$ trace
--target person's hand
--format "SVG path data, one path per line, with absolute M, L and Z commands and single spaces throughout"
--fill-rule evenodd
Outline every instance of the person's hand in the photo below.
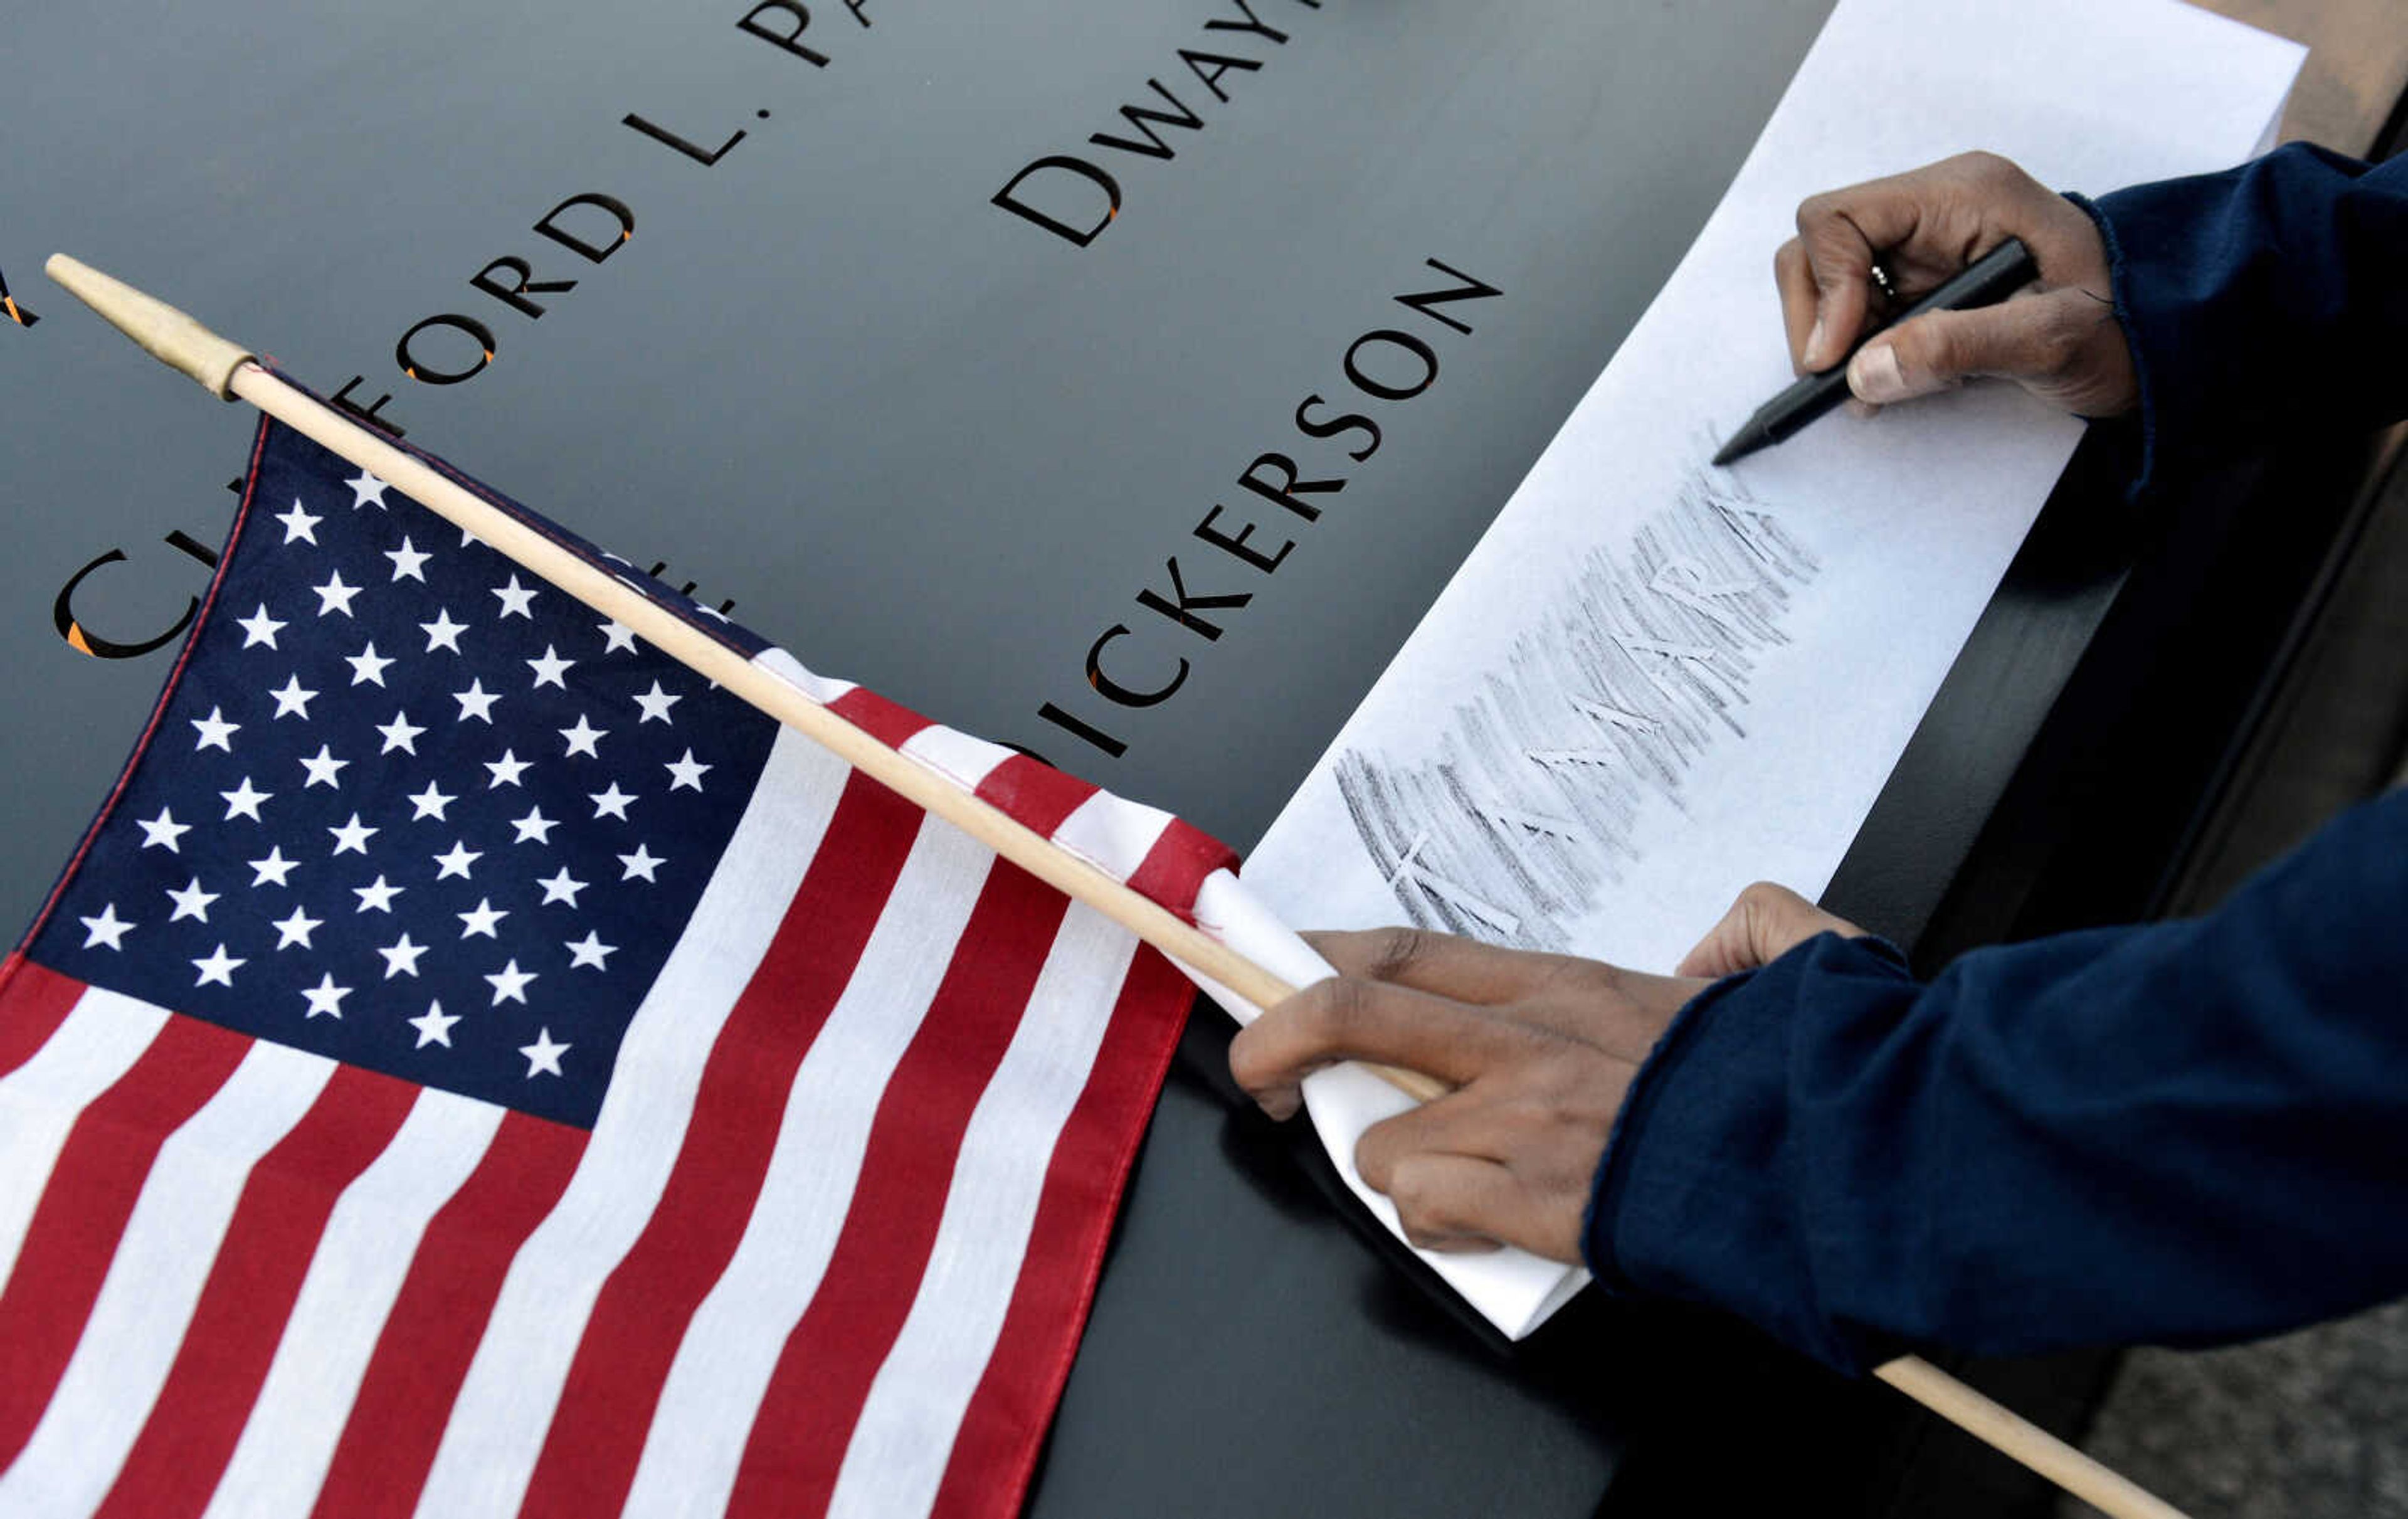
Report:
M 2087 214 L 2001 157 L 1977 152 L 1809 198 L 1796 214 L 1799 236 L 1778 250 L 1775 271 L 1793 364 L 1801 374 L 1835 365 L 1875 318 L 1914 302 L 2012 236 L 2022 238 L 2035 258 L 2039 278 L 2031 287 L 1998 306 L 1961 311 L 1929 313 L 1868 342 L 1848 364 L 1849 389 L 1860 403 L 1887 404 L 1947 389 L 1975 375 L 2005 378 L 2069 411 L 2092 418 L 2120 414 L 2138 404 L 2138 388 L 2128 339 L 2113 315 L 2109 267 L 2100 236 Z M 1883 296 L 1871 274 L 1876 254 L 1893 279 L 1895 303 Z
M 1300 1106 L 1299 1082 L 1339 1060 L 1359 1059 L 1415 1069 L 1455 1084 L 1455 1092 L 1368 1128 L 1357 1143 L 1354 1161 L 1362 1179 L 1395 1200 L 1407 1239 L 1431 1250 L 1479 1251 L 1507 1242 L 1566 1263 L 1580 1261 L 1581 1223 L 1611 1125 L 1635 1071 L 1674 1016 L 1705 982 L 1641 974 L 1575 957 L 1507 950 L 1443 935 L 1394 929 L 1307 936 L 1340 974 L 1298 993 L 1239 1033 L 1228 1055 L 1234 1078 L 1274 1118 L 1289 1118 Z
M 1721 921 L 1684 956 L 1675 970 L 1678 976 L 1716 979 L 1761 967 L 1809 939 L 1828 930 L 1848 938 L 1861 937 L 1866 930 L 1824 910 L 1788 888 L 1760 881 L 1743 889 Z

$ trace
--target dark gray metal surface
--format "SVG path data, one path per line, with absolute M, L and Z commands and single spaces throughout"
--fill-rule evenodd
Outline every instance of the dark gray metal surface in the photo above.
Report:
M 58 648 L 47 614 L 59 585 L 95 553 L 127 551 L 77 597 L 94 630 L 131 641 L 179 611 L 204 571 L 158 542 L 176 527 L 212 543 L 225 523 L 248 423 L 151 369 L 38 277 L 40 258 L 61 248 L 168 297 L 329 391 L 354 375 L 419 441 L 626 554 L 663 560 L 810 662 L 1177 810 L 1242 844 L 1261 829 L 1645 305 L 1721 193 L 1828 6 L 1763 0 L 1700 17 L 1662 3 L 1486 7 L 1261 0 L 1254 11 L 1288 42 L 1203 30 L 1226 1 L 924 10 L 823 7 L 808 34 L 832 60 L 818 69 L 731 24 L 744 9 L 459 2 L 347 12 L 247 3 L 96 14 L 46 7 L 15 20 L 0 122 L 0 270 L 44 323 L 0 329 L 0 414 L 7 419 L 7 695 L 57 719 L 15 734 L 14 863 L 55 858 L 80 822 L 165 658 L 100 666 Z M 1024 164 L 1080 152 L 1119 179 L 1123 214 L 1082 250 L 988 203 Z M 397 371 L 394 342 L 418 321 L 449 312 L 487 324 L 496 357 L 475 380 L 435 388 Z M 1382 327 L 1416 332 L 1439 355 L 1437 383 L 1409 401 L 1364 397 L 1340 369 L 1349 344 Z M 594 191 L 633 210 L 636 234 L 597 266 L 530 230 L 555 203 Z M 1237 489 L 1236 475 L 1267 450 L 1349 483 L 1310 524 Z M 1091 146 L 1153 78 L 1197 111 L 1203 129 L 1160 128 L 1170 162 Z M 1253 594 L 1210 642 L 1136 604 L 1177 553 L 1193 595 Z M 1194 660 L 1175 697 L 1134 711 L 1086 688 L 1085 652 L 1116 623 L 1138 630 L 1107 655 L 1129 684 Z M 1291 412 L 1312 393 L 1381 423 L 1382 448 L 1361 464 L 1297 430 Z M 531 320 L 467 283 L 505 254 L 579 283 Z M 1268 577 L 1190 536 L 1216 502 L 1295 552 Z M 1392 303 L 1395 294 L 1448 286 L 1433 256 L 1504 292 L 1455 307 L 1468 337 Z M 1214 99 L 1178 57 L 1182 47 L 1260 59 Z M 1054 700 L 1130 744 L 1118 762 L 1038 719 Z M 632 112 L 708 147 L 748 134 L 710 168 L 621 123 Z M 474 351 L 458 332 L 429 331 L 412 351 L 437 366 Z M 588 238 L 615 229 L 590 206 L 561 219 Z M 1 904 L 22 919 L 35 894 L 15 870 Z
M 171 655 L 97 661 L 67 649 L 50 621 L 64 582 L 103 553 L 72 609 L 93 636 L 136 642 L 173 623 L 207 572 L 163 537 L 220 537 L 251 422 L 143 359 L 36 274 L 56 248 L 161 294 L 327 391 L 356 376 L 413 439 L 641 564 L 658 560 L 813 664 L 1249 842 L 1271 817 L 1644 307 L 1720 194 L 1829 6 L 1822 0 L 1445 4 L 1254 0 L 1286 42 L 1204 26 L 1240 14 L 1231 0 L 935 7 L 815 7 L 819 67 L 735 26 L 748 7 L 445 1 L 376 9 L 246 1 L 218 7 L 36 7 L 11 19 L 0 117 L 0 271 L 39 326 L 0 325 L 1 484 L 12 541 L 0 565 L 0 690 L 10 709 L 0 914 L 23 922 L 116 771 Z M 1214 1039 L 1197 1037 L 1155 1123 L 1032 1512 L 1585 1513 L 1612 1470 L 1628 1425 L 1589 1395 L 1501 1357 L 1397 1277 L 1209 1082 Z M 1081 154 L 1116 177 L 1123 211 L 1083 249 L 989 204 L 1015 171 L 1044 154 Z M 490 328 L 495 356 L 472 380 L 438 387 L 404 377 L 394 349 L 413 323 L 449 312 Z M 1350 343 L 1382 328 L 1426 341 L 1439 376 L 1410 399 L 1368 397 L 1343 372 Z M 635 233 L 595 264 L 531 230 L 560 201 L 590 192 L 625 204 Z M 1308 523 L 1236 484 L 1264 451 L 1347 482 Z M 1093 147 L 1157 79 L 1206 124 L 1161 128 L 1169 160 Z M 1248 595 L 1211 640 L 1138 604 L 1177 554 L 1191 595 Z M 505 255 L 575 285 L 532 319 L 467 282 Z M 1289 556 L 1266 575 L 1191 535 L 1216 504 Z M 1090 644 L 1125 623 L 1106 657 L 1124 684 L 1189 676 L 1157 706 L 1114 707 L 1087 683 Z M 1291 415 L 1311 394 L 1378 422 L 1381 448 L 1303 436 Z M 1391 298 L 1452 284 L 1433 258 L 1503 292 L 1451 307 L 1466 335 Z M 1118 761 L 1038 718 L 1052 701 L 1129 745 Z M 429 369 L 474 363 L 459 331 L 424 333 L 411 352 Z M 710 165 L 623 122 L 631 112 L 709 150 L 745 132 Z M 1258 60 L 1205 86 L 1180 48 Z M 1365 351 L 1374 380 L 1412 374 L 1392 344 Z M 614 223 L 589 205 L 560 224 L 595 240 Z

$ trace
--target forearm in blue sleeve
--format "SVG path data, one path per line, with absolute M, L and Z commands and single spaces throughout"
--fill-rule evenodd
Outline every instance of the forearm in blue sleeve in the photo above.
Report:
M 2310 423 L 2371 429 L 2408 414 L 2408 156 L 2375 167 L 2307 145 L 2293 145 L 2229 171 L 2135 186 L 2085 204 L 2107 240 L 2116 307 L 2134 354 L 2142 395 L 2145 480 L 2164 472 L 2177 477 L 2213 464 L 2220 451 Z
M 2070 935 L 1968 954 L 1922 985 L 1886 945 L 1824 934 L 1756 972 L 1719 982 L 1685 1009 L 1636 1079 L 1601 1167 L 1584 1240 L 1590 1263 L 1609 1284 L 1723 1307 L 1829 1364 L 1855 1370 L 1917 1344 L 2002 1355 L 2109 1342 L 2208 1343 L 2254 1337 L 2408 1292 L 2408 792 L 2357 809 L 2200 920 Z

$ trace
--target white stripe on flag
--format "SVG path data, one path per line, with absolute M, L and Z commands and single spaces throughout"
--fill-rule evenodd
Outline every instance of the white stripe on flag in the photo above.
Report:
M 828 705 L 857 687 L 855 682 L 822 677 L 810 670 L 782 648 L 771 647 L 752 657 L 752 663 L 796 686 L 811 700 L 823 706 Z
M 36 1430 L 20 1458 L 0 1480 L 0 1514 L 86 1513 L 104 1498 L 156 1401 L 253 1165 L 301 1120 L 337 1068 L 335 1061 L 263 1040 L 254 1044 L 222 1087 L 160 1147 L 76 1349 Z
M 0 1286 L 8 1280 L 31 1221 L 61 1152 L 83 1108 L 117 1083 L 154 1039 L 169 1016 L 164 1009 L 115 993 L 88 987 L 50 1039 L 23 1064 L 0 1081 Z
M 1122 798 L 1108 792 L 1099 792 L 1089 797 L 1054 830 L 1054 839 L 1085 857 L 1119 880 L 1125 881 L 1140 866 L 1174 818 L 1168 812 Z
M 588 1148 L 557 1207 L 529 1237 L 512 1263 L 451 1414 L 416 1510 L 425 1519 L 456 1519 L 514 1511 L 524 1492 L 595 1297 L 658 1204 L 685 1131 L 714 1039 L 767 949 L 822 838 L 851 770 L 839 759 L 781 727 L 757 788 L 690 921 L 631 1023 Z
M 927 1013 L 996 856 L 950 824 L 926 819 L 848 983 L 796 1072 L 762 1186 L 734 1256 L 694 1316 L 666 1379 L 624 1515 L 720 1512 L 729 1499 L 757 1410 L 789 1335 L 819 1286 L 840 1232 L 887 1081 Z
M 1000 746 L 942 726 L 930 726 L 913 735 L 899 748 L 902 753 L 934 768 L 965 789 L 973 791 L 996 767 L 1012 757 L 1014 752 Z
M 460 1187 L 488 1149 L 507 1110 L 487 1102 L 428 1088 L 421 1092 L 387 1148 L 351 1182 L 332 1211 L 258 1397 L 207 1512 L 208 1519 L 308 1512 L 326 1472 L 373 1351 L 428 1222 Z
M 983 1371 L 1013 1295 L 1053 1151 L 1088 1078 L 1137 948 L 1135 937 L 1088 908 L 1073 904 L 1030 996 L 1028 1010 L 967 1126 L 931 1254 L 910 1314 L 871 1386 L 842 1464 L 827 1513 L 862 1519 L 893 1519 L 927 1513 L 936 1499 L 965 1409 Z

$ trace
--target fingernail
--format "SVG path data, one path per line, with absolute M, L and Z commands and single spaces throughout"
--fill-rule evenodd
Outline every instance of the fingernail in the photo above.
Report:
M 1851 395 L 1845 403 L 1845 408 L 1851 416 L 1860 420 L 1867 420 L 1878 415 L 1881 408 L 1874 405 Z
M 1872 344 L 1859 350 L 1849 365 L 1848 379 L 1850 388 L 1858 398 L 1870 403 L 1879 404 L 1906 399 L 1910 393 L 1893 346 L 1885 342 Z
M 1819 367 L 1826 328 L 1823 319 L 1818 316 L 1811 330 L 1803 350 L 1804 361 L 1810 369 Z

